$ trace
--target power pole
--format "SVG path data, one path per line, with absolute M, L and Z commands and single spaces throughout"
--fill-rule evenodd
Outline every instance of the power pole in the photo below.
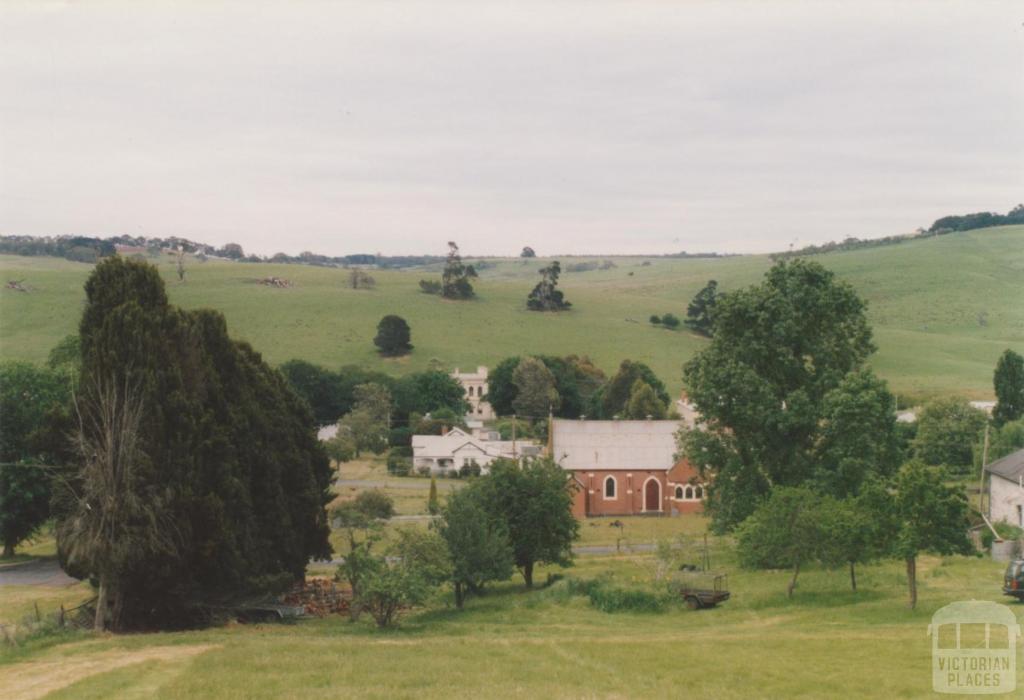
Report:
M 516 429 L 517 423 L 516 414 L 513 414 L 512 435 L 512 449 L 513 459 L 516 459 L 517 454 L 516 449 Z
M 990 425 L 987 421 L 985 429 L 983 448 L 983 455 L 981 469 L 979 491 L 979 513 L 986 515 L 984 507 L 984 495 L 985 473 L 985 468 L 987 464 L 987 456 L 989 444 L 989 437 Z

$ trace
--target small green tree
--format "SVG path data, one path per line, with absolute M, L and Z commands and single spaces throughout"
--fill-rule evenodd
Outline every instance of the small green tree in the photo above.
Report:
M 573 498 L 569 474 L 550 459 L 524 460 L 522 467 L 516 461 L 500 459 L 492 462 L 490 474 L 477 482 L 486 511 L 502 518 L 506 525 L 516 564 L 522 574 L 527 587 L 532 589 L 534 566 L 540 562 L 568 566 L 572 560 L 572 544 L 578 536 L 579 523 L 571 513 Z
M 37 438 L 45 429 L 45 423 L 50 412 L 63 410 L 70 398 L 70 385 L 66 378 L 56 371 L 44 369 L 22 362 L 8 362 L 0 365 L 0 539 L 3 545 L 3 558 L 13 557 L 16 546 L 38 531 L 50 515 L 51 471 L 43 466 Z
M 826 495 L 820 501 L 817 513 L 820 541 L 819 558 L 825 566 L 836 568 L 848 565 L 851 590 L 857 592 L 856 565 L 869 562 L 885 554 L 878 546 L 884 539 L 878 528 L 878 520 L 864 498 L 860 497 L 840 500 Z
M 460 300 L 471 299 L 476 295 L 470 280 L 478 276 L 473 265 L 463 265 L 457 242 L 448 241 L 449 251 L 441 282 L 441 294 L 444 298 Z
M 818 516 L 821 500 L 820 496 L 807 487 L 776 487 L 770 494 L 737 529 L 737 550 L 742 565 L 751 568 L 791 568 L 792 576 L 787 588 L 787 596 L 792 598 L 801 566 L 817 557 L 821 547 L 821 530 Z
M 1000 427 L 992 431 L 988 453 L 988 459 L 989 463 L 1008 455 L 1024 447 L 1024 418 L 1015 421 L 1005 423 Z M 980 467 L 980 461 L 984 453 L 980 450 L 976 453 L 977 459 L 976 467 Z
M 888 533 L 888 549 L 891 554 L 903 560 L 906 566 L 910 609 L 917 608 L 917 557 L 922 553 L 931 553 L 939 555 L 970 554 L 973 549 L 967 535 L 969 525 L 967 500 L 960 490 L 944 484 L 941 471 L 916 460 L 903 465 L 896 478 L 893 492 L 884 494 L 875 492 L 873 499 L 875 516 L 882 525 L 881 533 Z
M 467 412 L 469 407 L 466 401 L 465 391 L 460 383 L 446 372 L 437 370 L 427 370 L 402 377 L 393 387 L 394 401 L 397 413 L 401 416 L 406 417 L 414 413 L 424 415 L 428 413 L 435 414 L 442 410 L 449 410 L 457 416 L 462 416 Z
M 690 303 L 688 307 L 686 325 L 699 334 L 710 337 L 713 333 L 714 314 L 716 306 L 722 295 L 717 289 L 717 281 L 711 279 L 697 294 Z
M 513 381 L 517 390 L 513 405 L 517 414 L 534 418 L 541 417 L 558 408 L 560 401 L 560 397 L 555 385 L 555 378 L 549 369 L 539 359 L 532 357 L 526 357 L 519 362 L 513 374 Z
M 395 315 L 387 315 L 382 318 L 377 327 L 377 334 L 373 341 L 383 356 L 399 356 L 409 353 L 413 347 L 410 342 L 411 332 L 408 324 L 402 317 Z
M 660 325 L 662 321 L 661 316 L 656 314 L 652 314 L 649 318 L 650 323 L 654 325 Z
M 666 406 L 670 403 L 670 398 L 665 386 L 649 367 L 643 363 L 630 360 L 622 360 L 617 372 L 594 398 L 597 405 L 593 406 L 593 410 L 589 411 L 588 415 L 598 415 L 607 418 L 625 414 L 635 382 L 639 379 L 653 388 L 659 400 Z
M 925 406 L 918 419 L 917 435 L 914 441 L 916 456 L 928 465 L 945 465 L 963 470 L 969 467 L 973 461 L 973 447 L 977 443 L 986 423 L 986 416 L 984 412 L 971 406 L 965 399 L 952 397 L 936 400 Z
M 440 506 L 438 498 L 438 494 L 436 480 L 435 476 L 431 476 L 430 486 L 428 495 L 427 506 L 427 510 L 430 515 L 437 515 L 440 511 Z
M 673 314 L 669 312 L 662 315 L 661 322 L 664 327 L 672 329 L 678 328 L 681 323 L 680 319 Z
M 360 492 L 355 499 L 343 502 L 333 510 L 332 514 L 335 527 L 341 531 L 346 540 L 347 549 L 343 563 L 338 568 L 338 575 L 348 581 L 353 593 L 353 598 L 357 599 L 363 580 L 378 564 L 372 553 L 373 546 L 382 538 L 383 524 L 394 515 L 394 504 L 392 499 L 382 491 L 370 490 Z M 359 616 L 359 605 L 354 605 L 349 609 L 353 620 Z
M 997 402 L 992 414 L 994 423 L 998 427 L 1008 422 L 1017 420 L 1024 416 L 1024 357 L 1008 348 L 998 360 L 994 373 L 994 386 Z
M 561 270 L 559 262 L 554 260 L 549 266 L 542 268 L 539 272 L 542 278 L 528 295 L 527 302 L 527 309 L 538 311 L 559 311 L 568 309 L 573 305 L 564 299 L 563 293 L 557 289 L 558 280 Z
M 364 449 L 378 454 L 387 448 L 391 403 L 391 396 L 387 388 L 374 382 L 358 385 L 354 390 L 355 407 L 340 420 L 333 450 L 335 458 L 339 458 L 347 449 L 354 449 L 354 456 L 358 457 Z
M 502 518 L 493 516 L 485 509 L 483 492 L 478 485 L 480 481 L 450 495 L 443 512 L 443 516 L 437 526 L 438 532 L 447 544 L 452 564 L 452 577 L 456 606 L 461 610 L 467 593 L 480 591 L 487 582 L 507 580 L 514 572 L 514 555 L 508 536 L 507 526 Z
M 451 567 L 446 543 L 436 533 L 408 528 L 398 530 L 398 540 L 391 549 L 389 558 L 379 557 L 372 558 L 366 567 L 360 582 L 360 589 L 353 599 L 360 609 L 369 612 L 380 628 L 389 627 L 395 623 L 401 610 L 413 606 L 422 604 L 439 585 L 450 577 Z
M 659 420 L 664 418 L 666 414 L 666 406 L 660 400 L 652 387 L 641 379 L 638 378 L 632 388 L 629 401 L 627 405 L 624 417 L 635 420 L 643 420 L 649 418 Z

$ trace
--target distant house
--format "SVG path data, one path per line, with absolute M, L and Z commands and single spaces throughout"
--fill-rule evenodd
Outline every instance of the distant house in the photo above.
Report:
M 993 462 L 985 467 L 986 481 L 986 492 L 988 499 L 988 516 L 991 523 L 1002 521 L 1020 527 L 1024 527 L 1024 448 Z
M 442 474 L 469 466 L 475 463 L 481 467 L 482 473 L 486 473 L 491 462 L 499 458 L 517 459 L 528 456 L 538 456 L 541 452 L 541 447 L 531 440 L 503 441 L 497 432 L 481 433 L 476 436 L 459 428 L 454 428 L 442 435 L 413 435 L 412 440 L 414 469 L 426 468 L 435 474 Z
M 470 406 L 470 410 L 466 417 L 473 419 L 485 421 L 492 420 L 496 417 L 492 407 L 483 397 L 488 394 L 488 368 L 482 366 L 472 373 L 461 373 L 457 367 L 451 376 L 461 383 L 466 394 L 466 399 Z
M 695 468 L 686 459 L 676 459 L 676 434 L 682 423 L 674 420 L 618 421 L 595 421 L 552 419 L 549 433 L 549 453 L 556 463 L 572 473 L 577 486 L 573 510 L 577 517 L 628 515 L 673 515 L 703 511 L 706 487 Z

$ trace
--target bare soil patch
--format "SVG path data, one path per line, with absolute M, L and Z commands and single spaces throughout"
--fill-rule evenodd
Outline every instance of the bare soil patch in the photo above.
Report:
M 149 661 L 168 662 L 182 662 L 219 647 L 215 645 L 179 645 L 152 647 L 135 651 L 111 650 L 18 663 L 0 667 L 0 696 L 8 700 L 35 700 L 90 676 Z

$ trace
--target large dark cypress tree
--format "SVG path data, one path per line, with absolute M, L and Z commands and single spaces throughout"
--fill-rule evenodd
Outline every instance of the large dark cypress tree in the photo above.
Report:
M 296 396 L 279 373 L 268 366 L 250 346 L 230 340 L 223 315 L 209 310 L 183 311 L 168 304 L 162 281 L 154 266 L 114 258 L 99 264 L 86 285 L 87 304 L 81 323 L 83 393 L 103 383 L 138 387 L 144 411 L 140 428 L 141 457 L 137 461 L 133 486 L 141 500 L 160 510 L 152 516 L 169 525 L 172 547 L 134 552 L 122 559 L 112 586 L 112 627 L 123 628 L 147 626 L 178 627 L 202 622 L 215 607 L 242 596 L 273 592 L 303 576 L 308 559 L 330 555 L 326 512 L 330 471 L 328 459 L 315 437 L 314 422 L 306 403 Z M 58 544 L 65 568 L 78 577 L 95 576 L 98 559 L 74 549 L 74 526 L 83 505 L 64 492 L 58 503 Z M 88 395 L 79 404 L 89 407 Z

